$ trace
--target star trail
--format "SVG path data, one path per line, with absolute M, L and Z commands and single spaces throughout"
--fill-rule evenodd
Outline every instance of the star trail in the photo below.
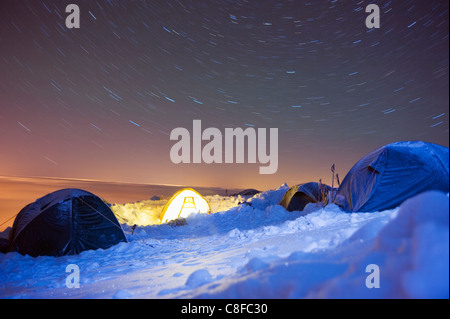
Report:
M 207 186 L 267 188 L 321 179 L 327 183 L 331 177 L 330 168 L 333 163 L 342 177 L 363 156 L 375 148 L 395 141 L 420 140 L 449 146 L 449 87 L 448 58 L 449 2 L 412 0 L 398 1 L 341 1 L 211 0 L 207 1 L 59 0 L 3 0 L 0 4 L 0 175 L 82 178 L 115 181 Z M 195 119 L 201 120 L 204 127 L 215 127 L 221 130 L 228 127 L 279 128 L 279 169 L 275 175 L 258 175 L 257 166 L 250 164 L 173 164 L 168 156 L 172 145 L 168 135 L 176 127 L 191 127 Z M 380 28 L 367 29 L 365 7 L 373 2 L 380 7 Z M 67 6 L 73 3 L 80 7 L 80 28 L 69 29 L 65 24 Z

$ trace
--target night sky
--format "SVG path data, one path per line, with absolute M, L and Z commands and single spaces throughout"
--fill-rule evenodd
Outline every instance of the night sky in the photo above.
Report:
M 281 185 L 321 180 L 331 184 L 330 166 L 334 163 L 341 179 L 360 158 L 377 147 L 396 141 L 421 140 L 449 146 L 449 1 L 399 0 L 388 1 L 312 0 L 307 1 L 243 0 L 180 1 L 56 0 L 0 0 L 0 175 L 61 177 L 137 183 L 254 188 L 263 190 Z M 202 119 L 202 127 L 231 128 L 279 128 L 279 165 L 276 175 L 259 175 L 260 164 L 172 164 L 169 154 L 174 142 L 169 139 L 170 132 L 176 127 L 184 127 L 191 131 L 193 119 Z M 365 8 L 370 3 L 376 3 L 381 9 L 380 29 L 367 29 Z M 66 5 L 76 3 L 81 11 L 80 29 L 66 28 Z

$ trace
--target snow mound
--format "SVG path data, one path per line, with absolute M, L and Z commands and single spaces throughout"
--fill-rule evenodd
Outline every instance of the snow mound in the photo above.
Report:
M 236 277 L 211 291 L 200 294 L 196 297 L 206 298 L 445 298 L 449 298 L 449 196 L 434 190 L 419 195 L 404 202 L 398 210 L 397 217 L 383 227 L 379 219 L 368 223 L 333 250 L 320 250 L 313 253 L 295 252 L 288 257 L 279 259 L 269 264 L 251 260 L 244 268 L 253 270 Z M 367 268 L 374 265 L 379 269 L 379 287 L 372 287 L 366 284 L 371 274 Z M 323 223 L 327 219 L 320 219 Z
M 201 286 L 212 281 L 212 277 L 207 269 L 201 269 L 194 271 L 189 277 L 186 282 L 186 286 L 194 288 Z

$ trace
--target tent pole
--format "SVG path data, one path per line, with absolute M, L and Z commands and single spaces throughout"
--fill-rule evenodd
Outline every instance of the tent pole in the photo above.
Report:
M 331 167 L 332 175 L 332 188 L 334 188 L 334 181 L 335 169 L 335 165 L 334 163 Z

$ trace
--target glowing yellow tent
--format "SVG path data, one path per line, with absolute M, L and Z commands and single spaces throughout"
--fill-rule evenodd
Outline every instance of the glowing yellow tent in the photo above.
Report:
M 210 213 L 210 206 L 208 202 L 198 192 L 193 189 L 189 188 L 185 188 L 175 193 L 169 200 L 164 207 L 160 215 L 161 223 L 163 223 L 180 218 L 185 218 L 193 213 Z

